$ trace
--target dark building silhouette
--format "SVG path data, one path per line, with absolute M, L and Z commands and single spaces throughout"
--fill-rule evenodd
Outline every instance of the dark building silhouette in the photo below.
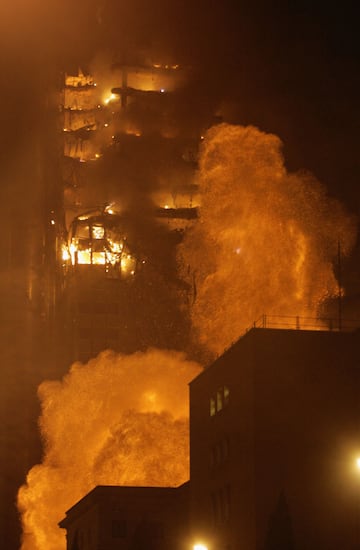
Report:
M 328 550 L 351 549 L 359 548 L 359 472 L 356 468 L 356 456 L 360 453 L 359 430 L 360 413 L 359 396 L 359 333 L 265 329 L 252 329 L 190 383 L 190 439 L 189 530 L 186 515 L 181 516 L 183 537 L 188 546 L 200 541 L 210 548 L 282 550 L 323 548 Z M 121 548 L 131 548 L 130 541 L 124 539 Z M 60 525 L 68 529 L 69 521 L 65 519 Z M 132 490 L 142 498 L 136 488 L 128 488 L 130 495 Z M 118 548 L 114 541 L 105 548 Z M 142 500 L 139 510 L 148 504 Z
M 316 331 L 253 329 L 190 384 L 191 520 L 195 530 L 217 547 L 256 548 L 273 547 L 275 541 L 284 540 L 283 548 L 291 548 L 291 538 L 296 548 L 355 548 L 358 522 L 358 473 L 355 469 L 356 452 L 359 448 L 359 333 L 339 333 Z
M 61 521 L 60 526 L 67 530 L 67 547 L 72 550 L 87 548 L 127 548 L 131 550 L 151 550 L 187 547 L 184 532 L 187 526 L 188 483 L 178 488 L 97 486 L 66 513 L 66 518 Z

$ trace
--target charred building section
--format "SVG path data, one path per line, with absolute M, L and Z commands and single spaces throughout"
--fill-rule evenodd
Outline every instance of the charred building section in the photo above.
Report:
M 185 114 L 189 72 L 177 65 L 114 63 L 108 66 L 102 62 L 89 74 L 79 70 L 65 76 L 65 84 L 61 92 L 61 126 L 63 149 L 62 171 L 63 177 L 63 208 L 59 215 L 58 238 L 62 245 L 57 250 L 62 293 L 58 309 L 65 331 L 65 340 L 71 344 L 70 359 L 87 359 L 105 348 L 131 352 L 152 345 L 183 349 L 187 336 L 188 324 L 185 312 L 189 289 L 178 279 L 175 258 L 176 245 L 181 241 L 183 231 L 196 220 L 200 200 L 196 178 L 197 156 L 203 126 L 211 120 L 193 120 Z

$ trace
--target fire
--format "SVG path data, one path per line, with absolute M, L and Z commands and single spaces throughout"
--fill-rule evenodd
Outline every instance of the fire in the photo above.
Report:
M 333 263 L 337 256 L 337 246 L 340 241 L 343 254 L 348 253 L 355 239 L 355 224 L 337 201 L 328 197 L 322 185 L 310 174 L 292 174 L 287 172 L 281 151 L 282 143 L 277 136 L 262 132 L 256 128 L 221 124 L 209 130 L 203 141 L 198 175 L 202 200 L 199 222 L 189 230 L 179 252 L 179 260 L 184 273 L 191 273 L 194 280 L 194 303 L 190 314 L 199 339 L 213 354 L 219 354 L 234 341 L 262 314 L 316 317 L 323 301 L 337 294 L 338 286 L 333 270 Z
M 105 105 L 110 105 L 108 104 L 115 100 L 119 98 L 118 97 L 116 94 L 112 93 L 111 93 L 105 97 L 103 101 Z
M 200 366 L 185 359 L 184 354 L 167 351 L 151 350 L 146 353 L 137 353 L 128 356 L 105 352 L 85 365 L 76 362 L 62 381 L 48 381 L 41 384 L 39 391 L 42 407 L 40 426 L 45 445 L 45 454 L 42 464 L 32 468 L 27 477 L 27 483 L 19 491 L 18 504 L 21 511 L 24 532 L 22 550 L 56 550 L 67 548 L 64 533 L 57 525 L 66 511 L 86 493 L 98 484 L 109 484 L 153 486 L 177 486 L 188 479 L 188 408 L 187 383 L 200 372 Z
M 130 251 L 126 241 L 126 236 L 122 234 L 120 221 L 119 218 L 111 208 L 107 207 L 101 214 L 97 213 L 80 215 L 73 220 L 70 239 L 68 244 L 63 244 L 62 259 L 69 265 L 75 266 L 80 265 L 89 265 L 104 266 L 107 273 L 111 271 L 114 276 L 118 276 L 124 278 L 131 278 L 137 271 L 138 260 Z

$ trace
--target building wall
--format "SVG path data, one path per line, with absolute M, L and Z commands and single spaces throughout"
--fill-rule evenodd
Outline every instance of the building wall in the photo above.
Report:
M 256 353 L 254 365 L 254 406 L 255 446 L 254 451 L 257 541 L 257 548 L 266 547 L 265 542 L 272 544 L 271 539 L 281 536 L 275 531 L 292 529 L 294 542 L 297 548 L 325 548 L 329 549 L 358 547 L 359 495 L 359 474 L 353 467 L 359 442 L 359 354 L 356 334 L 343 334 L 326 332 L 266 331 L 254 336 Z M 282 494 L 289 518 L 280 517 L 279 501 Z
M 67 512 L 66 517 L 60 524 L 67 532 L 67 550 L 73 550 L 128 550 L 161 550 L 171 548 L 175 550 L 183 548 L 186 543 L 187 521 L 187 489 L 185 485 L 178 488 L 120 487 L 98 486 Z
M 191 482 L 191 520 L 194 536 L 204 537 L 211 547 L 240 549 L 287 548 L 355 548 L 360 506 L 359 475 L 353 466 L 358 448 L 359 408 L 359 391 L 357 335 L 323 332 L 260 330 L 251 331 L 190 384 Z M 211 417 L 209 399 L 225 386 L 229 389 L 228 403 Z
M 191 488 L 190 513 L 193 536 L 205 541 L 212 548 L 238 547 L 236 542 L 241 538 L 245 548 L 254 548 L 255 530 L 253 488 L 254 481 L 252 461 L 253 437 L 251 408 L 253 387 L 252 382 L 253 348 L 245 339 L 242 348 L 241 377 L 236 367 L 237 349 L 230 349 L 212 366 L 206 370 L 190 384 L 190 470 Z M 223 393 L 225 387 L 229 389 L 228 404 L 224 403 L 221 411 L 215 402 L 215 414 L 210 414 L 211 399 L 218 400 L 218 392 Z M 233 364 L 235 368 L 227 368 L 228 364 Z

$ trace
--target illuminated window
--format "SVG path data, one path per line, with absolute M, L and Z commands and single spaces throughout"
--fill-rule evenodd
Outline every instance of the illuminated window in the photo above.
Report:
M 92 238 L 95 239 L 103 239 L 105 231 L 104 232 L 104 227 L 99 225 L 95 225 L 93 226 L 92 227 Z
M 217 390 L 216 394 L 216 398 L 212 397 L 210 399 L 210 416 L 214 416 L 219 412 L 225 407 L 228 405 L 230 392 L 228 387 L 226 386 L 222 386 Z
M 87 265 L 91 264 L 91 251 L 89 250 L 85 250 L 81 251 L 79 250 L 77 254 L 77 263 L 79 264 L 83 264 Z

